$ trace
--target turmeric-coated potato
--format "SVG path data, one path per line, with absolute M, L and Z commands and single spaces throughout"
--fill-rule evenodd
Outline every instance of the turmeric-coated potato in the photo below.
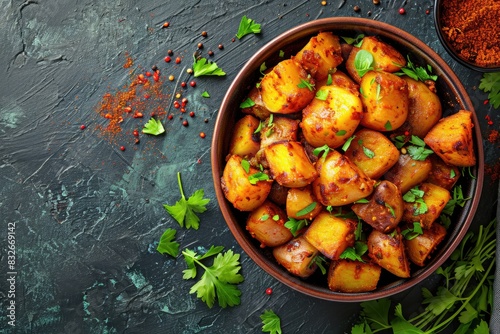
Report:
M 284 141 L 271 144 L 264 149 L 266 159 L 273 179 L 280 184 L 286 187 L 303 187 L 314 181 L 317 177 L 318 173 L 309 159 L 303 147 L 299 142 L 289 141 Z
M 266 199 L 271 189 L 271 185 L 272 181 L 258 181 L 254 184 L 251 183 L 249 179 L 250 176 L 260 172 L 259 170 L 253 167 L 249 166 L 249 172 L 247 173 L 241 164 L 243 159 L 236 155 L 231 155 L 226 163 L 221 180 L 221 187 L 227 200 L 232 203 L 235 208 L 241 211 L 251 211 L 261 205 Z
M 359 89 L 359 85 L 345 73 L 337 69 L 337 70 L 330 74 L 330 77 L 326 79 L 317 82 L 317 87 L 328 86 L 333 86 L 345 88 L 357 96 L 360 96 Z
M 406 76 L 401 77 L 407 82 L 409 95 L 409 107 L 407 119 L 407 122 L 410 128 L 410 133 L 419 137 L 420 138 L 424 138 L 429 131 L 439 120 L 442 116 L 442 107 L 439 97 L 433 92 L 432 92 L 424 82 L 418 81 Z
M 326 145 L 332 148 L 336 148 L 343 145 L 348 138 L 353 134 L 360 122 L 363 112 L 363 106 L 360 98 L 349 90 L 338 86 L 323 86 L 318 89 L 316 96 L 310 104 L 304 108 L 302 121 L 300 125 L 303 134 L 307 142 L 313 146 L 318 147 Z
M 273 115 L 271 117 L 262 122 L 264 123 L 260 132 L 260 144 L 262 149 L 268 146 L 272 143 L 282 141 L 297 141 L 297 135 L 299 127 L 299 120 L 297 120 L 281 116 Z
M 329 73 L 335 70 L 336 67 L 341 64 L 343 60 L 340 44 L 339 37 L 329 32 L 321 32 L 316 36 L 311 38 L 309 42 L 296 54 L 295 59 L 297 61 L 317 80 L 321 80 L 327 77 Z
M 330 290 L 339 292 L 354 293 L 372 291 L 376 289 L 381 273 L 381 267 L 375 263 L 369 262 L 365 262 L 340 259 L 341 260 L 332 261 L 330 265 L 327 278 L 328 282 L 328 286 Z
M 372 193 L 375 181 L 366 176 L 363 171 L 342 154 L 335 150 L 331 150 L 325 157 L 321 157 L 316 164 L 316 168 L 319 173 L 319 177 L 312 183 L 313 191 L 316 197 L 325 206 L 340 206 L 352 203 L 362 198 L 366 197 Z
M 371 259 L 380 266 L 390 272 L 399 277 L 406 278 L 410 277 L 410 268 L 403 241 L 402 236 L 399 232 L 399 229 L 396 229 L 394 234 L 385 234 L 377 230 L 373 230 L 368 237 L 367 243 L 368 247 L 368 254 Z
M 404 208 L 403 220 L 407 222 L 420 222 L 423 229 L 428 229 L 439 216 L 446 205 L 451 198 L 450 192 L 442 187 L 429 183 L 423 183 L 417 188 L 425 194 L 422 197 L 425 206 L 418 202 L 411 202 L 405 201 Z
M 476 161 L 473 143 L 472 129 L 474 125 L 471 118 L 472 114 L 470 111 L 461 110 L 456 113 L 441 119 L 428 133 L 424 139 L 425 143 L 439 156 L 440 156 L 445 163 L 461 167 L 467 167 L 475 165 Z
M 354 220 L 335 216 L 325 211 L 323 211 L 315 218 L 304 234 L 305 239 L 325 256 L 330 259 L 338 259 L 347 247 L 353 246 L 354 242 L 354 233 L 358 223 Z
M 359 84 L 361 81 L 361 77 L 356 69 L 355 62 L 356 57 L 357 53 L 362 49 L 359 48 L 354 46 L 351 50 L 347 59 L 346 58 L 345 66 L 346 70 L 349 75 L 355 82 Z
M 354 163 L 369 177 L 374 180 L 378 179 L 397 163 L 400 154 L 399 151 L 393 143 L 385 136 L 380 132 L 368 129 L 361 129 L 354 134 L 355 138 L 351 142 L 345 154 L 350 160 Z
M 293 236 L 288 228 L 287 229 L 284 225 L 287 219 L 286 214 L 279 206 L 269 201 L 265 201 L 262 205 L 252 211 L 247 219 L 246 228 L 252 237 L 256 239 L 261 243 L 261 247 L 275 247 L 283 244 L 289 241 Z
M 427 179 L 425 181 L 439 186 L 448 190 L 451 191 L 461 175 L 460 169 L 458 167 L 446 164 L 439 156 L 433 154 L 429 157 L 432 164 L 432 168 L 431 169 Z
M 274 113 L 290 114 L 300 111 L 314 98 L 315 94 L 314 86 L 315 82 L 301 66 L 299 63 L 292 59 L 287 59 L 280 62 L 269 72 L 264 76 L 260 84 L 262 100 L 267 109 Z
M 362 41 L 360 49 L 365 50 L 371 53 L 373 57 L 374 61 L 374 69 L 380 70 L 391 73 L 398 72 L 400 68 L 406 66 L 406 60 L 402 54 L 390 45 L 382 41 L 376 36 L 365 36 Z
M 268 118 L 271 112 L 266 108 L 263 102 L 260 90 L 255 86 L 250 90 L 246 101 L 250 100 L 253 103 L 250 103 L 246 106 L 242 107 L 241 110 L 244 114 L 249 114 L 254 116 L 261 120 Z
M 428 156 L 425 160 L 415 160 L 408 154 L 401 154 L 397 162 L 389 171 L 384 174 L 384 179 L 385 179 L 395 184 L 400 190 L 403 195 L 412 188 L 425 180 L 428 176 L 432 168 L 432 164 Z
M 238 155 L 242 157 L 249 157 L 253 156 L 257 153 L 260 148 L 260 141 L 258 135 L 255 134 L 255 130 L 259 127 L 260 121 L 255 117 L 250 115 L 246 115 L 237 122 L 234 127 L 233 132 L 230 143 L 229 150 L 230 154 Z
M 318 250 L 314 247 L 302 236 L 299 236 L 291 240 L 284 244 L 273 249 L 273 254 L 278 263 L 288 270 L 291 273 L 302 278 L 306 278 L 312 275 L 318 267 L 314 262 L 315 257 L 319 254 Z
M 407 82 L 400 77 L 392 73 L 380 71 L 368 71 L 362 78 L 360 84 L 361 98 L 365 108 L 363 116 L 361 120 L 361 125 L 371 129 L 384 132 L 394 130 L 400 127 L 407 120 L 409 100 Z
M 438 223 L 430 225 L 432 226 L 428 229 L 424 229 L 423 234 L 419 235 L 412 239 L 408 240 L 403 240 L 406 246 L 408 257 L 411 262 L 419 266 L 423 267 L 430 258 L 432 253 L 436 249 L 439 244 L 444 238 L 447 232 L 445 228 Z
M 315 217 L 322 211 L 323 207 L 316 198 L 312 191 L 310 186 L 302 188 L 292 188 L 288 190 L 286 202 L 286 208 L 287 216 L 298 220 L 303 219 L 307 219 L 311 220 Z
M 369 203 L 357 203 L 351 206 L 352 211 L 359 217 L 374 228 L 382 232 L 387 233 L 392 232 L 403 218 L 404 204 L 401 193 L 395 185 L 388 181 L 384 180 L 379 183 L 375 188 L 368 202 Z

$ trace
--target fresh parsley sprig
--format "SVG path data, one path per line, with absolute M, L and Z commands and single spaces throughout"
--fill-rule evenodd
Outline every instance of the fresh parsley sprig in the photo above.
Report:
M 340 256 L 340 259 L 348 259 L 353 261 L 357 261 L 364 262 L 362 258 L 362 256 L 368 251 L 368 247 L 366 243 L 360 241 L 356 241 L 353 247 L 350 247 L 346 248 Z
M 219 68 L 215 62 L 210 61 L 203 57 L 199 57 L 193 56 L 194 60 L 192 68 L 193 70 L 194 77 L 207 76 L 224 76 L 227 74 L 220 68 Z
M 406 75 L 415 80 L 424 82 L 428 80 L 436 81 L 439 76 L 431 74 L 433 70 L 431 66 L 427 64 L 426 68 L 417 66 L 413 63 L 408 54 L 407 59 L 407 63 L 405 67 L 401 67 L 401 72 L 397 72 L 393 74 L 400 75 Z
M 408 153 L 414 161 L 415 160 L 422 161 L 426 159 L 429 155 L 435 153 L 430 149 L 426 148 L 426 145 L 424 141 L 420 138 L 418 136 L 412 135 L 410 140 L 409 143 L 413 144 L 411 145 L 410 145 L 406 148 Z
M 263 326 L 262 327 L 262 332 L 267 332 L 271 334 L 282 334 L 281 323 L 281 321 L 279 317 L 274 311 L 270 310 L 265 310 L 263 314 L 259 317 L 262 321 Z
M 500 108 L 500 72 L 492 72 L 490 73 L 484 73 L 480 81 L 479 88 L 486 93 L 489 93 L 488 98 L 489 102 L 495 109 Z
M 176 235 L 176 230 L 169 228 L 165 230 L 161 237 L 158 245 L 157 246 L 157 251 L 162 254 L 167 254 L 173 257 L 177 257 L 179 253 L 179 248 L 180 244 L 174 240 Z
M 241 19 L 238 30 L 236 36 L 239 40 L 240 39 L 246 35 L 249 34 L 254 33 L 252 34 L 257 34 L 261 32 L 261 25 L 257 23 L 253 20 L 247 17 L 248 16 L 243 16 Z
M 425 214 L 428 210 L 428 206 L 423 199 L 424 194 L 425 195 L 424 191 L 419 189 L 417 185 L 415 187 L 411 189 L 406 193 L 403 196 L 403 200 L 408 203 L 414 203 L 414 215 L 416 216 L 421 214 Z
M 144 125 L 142 132 L 146 134 L 157 135 L 159 135 L 165 133 L 165 130 L 160 120 L 154 118 L 150 118 L 148 122 Z
M 302 228 L 306 227 L 309 223 L 310 222 L 306 219 L 297 220 L 297 219 L 290 217 L 289 217 L 287 222 L 283 225 L 289 229 L 293 236 L 296 237 L 298 233 Z

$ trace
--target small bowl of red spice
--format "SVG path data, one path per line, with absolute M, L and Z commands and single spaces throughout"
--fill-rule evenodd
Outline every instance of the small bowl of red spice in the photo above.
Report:
M 480 72 L 489 72 L 500 71 L 500 2 L 496 0 L 436 0 L 434 11 L 435 25 L 439 39 L 449 54 L 457 61 L 463 65 Z

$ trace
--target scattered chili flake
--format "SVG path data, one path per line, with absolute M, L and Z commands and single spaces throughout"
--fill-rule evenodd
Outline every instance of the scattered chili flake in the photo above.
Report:
M 187 127 L 189 124 L 187 120 L 184 120 L 182 123 L 183 126 Z
M 179 109 L 180 107 L 180 105 L 178 101 L 174 101 L 173 106 L 175 107 L 173 108 Z
M 86 128 L 86 126 L 82 124 L 80 127 L 81 130 L 85 130 Z
M 169 22 L 164 22 L 162 26 L 164 28 L 168 28 L 169 26 Z
M 159 72 L 155 72 L 153 75 L 153 78 L 155 82 L 158 82 L 160 77 L 159 76 Z
M 143 117 L 143 113 L 139 112 L 137 112 L 132 116 L 135 118 L 142 118 Z
M 152 73 L 150 71 L 146 71 L 145 74 L 147 77 L 151 77 L 152 75 Z
M 486 115 L 485 118 L 486 120 L 488 125 L 493 125 L 493 122 L 490 116 L 488 115 Z
M 273 292 L 272 288 L 267 288 L 265 291 L 265 292 L 267 295 L 271 295 Z
M 483 104 L 486 105 L 489 103 L 489 100 L 487 99 L 483 101 Z
M 191 87 L 195 87 L 196 86 L 196 82 L 195 81 L 191 81 L 190 84 Z
M 399 7 L 398 13 L 401 15 L 405 15 L 406 14 L 406 10 L 402 7 L 400 9 Z
M 165 62 L 168 63 L 171 61 L 171 57 L 170 56 L 166 56 L 164 59 Z
M 499 131 L 497 130 L 491 130 L 488 136 L 488 140 L 490 143 L 494 143 L 498 141 L 499 139 Z
M 428 15 L 430 14 L 430 9 L 426 9 L 425 14 Z
M 206 137 L 206 134 L 204 132 L 200 132 L 199 135 L 202 139 Z
M 149 99 L 151 97 L 150 94 L 145 94 L 144 97 L 145 99 Z
M 127 52 L 126 57 L 126 61 L 124 65 L 123 64 L 123 68 L 131 68 L 129 67 L 133 66 L 133 60 L 128 54 Z

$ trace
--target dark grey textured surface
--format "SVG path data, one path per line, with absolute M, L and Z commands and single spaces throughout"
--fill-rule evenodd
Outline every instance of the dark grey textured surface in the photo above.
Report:
M 209 159 L 211 134 L 220 101 L 231 81 L 248 58 L 268 41 L 290 28 L 313 19 L 334 16 L 366 17 L 392 24 L 416 35 L 448 61 L 467 89 L 476 108 L 485 139 L 491 129 L 483 118 L 489 114 L 498 129 L 499 113 L 482 103 L 487 97 L 477 89 L 481 75 L 459 65 L 446 55 L 437 38 L 432 17 L 424 12 L 432 7 L 432 1 L 382 1 L 377 7 L 371 0 L 329 0 L 325 7 L 318 1 L 213 1 L 94 1 L 86 0 L 14 1 L 0 0 L 0 72 L 0 216 L 4 222 L 0 237 L 0 332 L 41 333 L 259 333 L 262 325 L 259 316 L 268 308 L 280 315 L 285 333 L 344 333 L 356 319 L 359 303 L 342 304 L 313 299 L 289 289 L 264 273 L 243 253 L 242 272 L 245 277 L 240 306 L 226 309 L 215 306 L 211 309 L 188 292 L 193 282 L 182 280 L 183 260 L 167 258 L 155 252 L 155 243 L 167 227 L 176 228 L 181 246 L 204 250 L 214 244 L 242 252 L 227 228 L 215 200 Z M 139 73 L 157 63 L 165 79 L 171 73 L 177 80 L 163 84 L 165 93 L 175 93 L 181 80 L 190 80 L 185 71 L 199 42 L 216 53 L 212 59 L 228 73 L 224 78 L 197 78 L 197 88 L 188 87 L 183 94 L 189 101 L 187 110 L 197 113 L 187 128 L 182 126 L 177 109 L 169 108 L 177 116 L 166 124 L 167 136 L 157 138 L 142 136 L 140 145 L 134 145 L 131 132 L 141 121 L 128 118 L 123 125 L 124 132 L 114 143 L 101 136 L 98 126 L 106 123 L 94 110 L 105 93 L 116 91 L 130 82 L 129 71 L 123 68 L 127 52 L 134 60 L 133 70 Z M 198 231 L 180 229 L 162 208 L 163 203 L 173 204 L 179 197 L 176 178 L 177 171 L 182 173 L 186 194 L 202 187 L 211 200 Z M 15 223 L 16 249 L 16 328 L 7 325 L 7 223 Z M 487 175 L 482 200 L 475 223 L 489 222 L 495 213 L 497 183 Z M 243 14 L 262 24 L 262 33 L 232 41 Z M 418 304 L 420 291 L 418 287 L 395 298 L 409 308 Z M 498 145 L 485 141 L 486 164 L 494 164 L 499 160 Z M 162 61 L 169 48 L 184 59 L 179 65 Z M 404 5 L 407 15 L 398 15 L 398 8 Z M 199 95 L 206 90 L 212 96 L 207 99 Z M 264 293 L 271 286 L 275 292 L 270 296 Z M 204 140 L 198 136 L 200 130 L 208 134 Z M 160 28 L 165 21 L 171 22 L 168 29 Z M 431 277 L 425 284 L 434 284 L 437 278 Z M 359 13 L 352 11 L 355 5 L 362 7 Z M 208 38 L 200 37 L 203 30 L 208 32 Z M 88 128 L 81 132 L 80 124 Z

